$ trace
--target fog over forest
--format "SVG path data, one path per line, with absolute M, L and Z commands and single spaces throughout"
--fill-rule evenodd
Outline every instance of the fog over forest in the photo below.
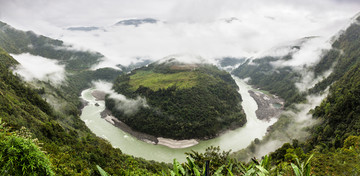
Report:
M 149 1 L 144 0 L 126 1 L 107 1 L 85 0 L 77 1 L 65 0 L 60 2 L 39 0 L 29 1 L 13 0 L 15 1 L 0 0 L 0 20 L 8 23 L 16 28 L 24 30 L 31 30 L 39 34 L 62 40 L 78 49 L 98 51 L 105 56 L 104 61 L 98 67 L 109 66 L 113 67 L 117 64 L 127 65 L 139 58 L 144 59 L 157 60 L 173 54 L 189 54 L 200 56 L 209 60 L 227 56 L 236 57 L 255 57 L 271 52 L 280 56 L 284 51 L 274 53 L 273 49 L 290 43 L 305 37 L 317 36 L 321 38 L 308 43 L 311 53 L 303 53 L 304 56 L 312 56 L 319 53 L 320 49 L 329 47 L 329 42 L 334 35 L 349 25 L 350 20 L 358 11 L 360 3 L 354 0 L 326 0 L 322 1 L 300 0 L 289 1 L 283 0 L 269 1 L 263 0 L 243 2 L 232 0 L 219 1 L 213 0 L 171 0 L 165 1 L 161 0 Z M 157 23 L 146 23 L 138 25 L 114 25 L 118 22 L 127 19 L 142 19 L 151 18 L 156 19 Z M 295 61 L 285 64 L 298 66 L 299 64 L 316 62 L 316 59 L 307 60 L 295 59 Z M 92 27 L 96 30 L 83 31 L 67 29 L 72 27 Z M 310 48 L 316 46 L 321 48 Z

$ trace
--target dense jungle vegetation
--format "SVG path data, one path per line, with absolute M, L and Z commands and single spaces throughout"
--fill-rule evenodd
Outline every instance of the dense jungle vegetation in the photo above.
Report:
M 134 129 L 152 135 L 177 139 L 204 138 L 210 138 L 214 137 L 220 132 L 227 129 L 232 129 L 243 125 L 246 121 L 245 115 L 242 110 L 241 104 L 241 95 L 237 92 L 238 88 L 237 85 L 228 73 L 210 65 L 188 64 L 183 64 L 173 61 L 168 63 L 155 63 L 148 66 L 133 70 L 130 74 L 124 74 L 117 78 L 113 87 L 116 92 L 126 95 L 128 98 L 145 97 L 148 107 L 142 106 L 138 110 L 131 114 L 127 114 L 117 108 L 117 103 L 114 99 L 107 97 L 106 102 L 106 107 L 112 111 L 113 115 Z

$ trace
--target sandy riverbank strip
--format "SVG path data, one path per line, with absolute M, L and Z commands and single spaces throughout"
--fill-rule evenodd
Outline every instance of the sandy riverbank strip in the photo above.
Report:
M 124 123 L 117 119 L 113 116 L 106 116 L 104 119 L 113 125 L 117 127 L 135 137 L 138 139 L 151 144 L 163 145 L 168 147 L 171 148 L 185 148 L 193 146 L 198 144 L 198 141 L 194 139 L 184 140 L 176 140 L 167 138 L 157 137 L 143 133 L 132 130 L 131 128 Z
M 161 137 L 157 137 L 147 134 L 135 131 L 130 128 L 132 127 L 130 127 L 113 116 L 112 116 L 110 111 L 106 109 L 102 112 L 101 113 L 101 117 L 113 125 L 119 128 L 123 131 L 128 133 L 138 139 L 151 144 L 163 145 L 172 148 L 180 149 L 181 148 L 187 148 L 198 144 L 199 142 L 198 141 L 194 139 L 184 140 L 177 140 L 166 138 Z
M 267 95 L 259 91 L 254 91 L 250 90 L 248 91 L 250 95 L 256 102 L 258 106 L 258 108 L 255 112 L 258 119 L 263 120 L 270 120 L 271 118 L 278 117 L 281 113 L 283 110 L 284 105 L 284 101 L 278 97 Z M 277 105 L 278 107 L 274 106 Z
M 127 133 L 128 133 L 136 138 L 145 142 L 153 144 L 157 144 L 159 142 L 157 138 L 154 136 L 139 132 L 132 130 L 131 127 L 130 127 L 116 118 L 110 114 L 107 113 L 106 110 L 101 113 L 102 117 L 103 118 L 110 123 L 115 126 L 119 128 L 123 131 Z
M 161 145 L 162 145 L 166 146 L 170 148 L 185 148 L 193 146 L 198 144 L 199 143 L 198 141 L 194 139 L 184 140 L 177 140 L 165 138 L 159 137 L 160 138 L 156 138 L 158 139 L 158 143 L 156 144 Z

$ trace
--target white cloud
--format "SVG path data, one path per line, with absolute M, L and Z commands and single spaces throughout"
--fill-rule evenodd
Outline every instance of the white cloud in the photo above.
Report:
M 149 106 L 147 103 L 146 99 L 139 96 L 137 98 L 133 99 L 128 98 L 125 96 L 121 94 L 116 93 L 113 89 L 112 91 L 112 84 L 107 82 L 101 81 L 97 81 L 92 83 L 93 85 L 96 89 L 106 93 L 107 94 L 109 94 L 109 97 L 114 100 L 115 100 L 116 104 L 116 108 L 121 111 L 126 115 L 132 115 L 138 111 L 139 109 L 143 107 L 148 108 Z
M 117 1 L 80 0 L 76 1 L 69 0 L 55 1 L 34 0 L 27 2 L 16 0 L 10 1 L 0 0 L 0 19 L 22 29 L 30 30 L 74 44 L 80 48 L 86 48 L 101 52 L 106 58 L 105 64 L 128 64 L 140 56 L 157 60 L 173 54 L 190 54 L 200 56 L 206 59 L 212 59 L 226 56 L 239 57 L 251 57 L 277 45 L 308 36 L 321 36 L 327 40 L 340 30 L 345 28 L 350 21 L 351 17 L 357 13 L 360 8 L 360 2 L 351 1 L 323 0 L 325 1 L 296 0 L 292 1 L 282 0 L 269 1 L 265 0 L 248 1 L 228 0 L 219 1 L 215 0 L 159 0 L 149 1 L 145 0 Z M 122 19 L 131 18 L 147 18 L 145 17 L 155 18 L 163 21 L 156 24 L 145 24 L 138 27 L 130 26 L 111 26 Z M 64 30 L 74 26 L 91 26 L 104 27 L 100 30 L 85 32 Z M 237 19 L 228 24 L 225 20 L 233 17 Z
M 43 57 L 37 56 L 32 55 L 28 53 L 17 55 L 12 55 L 12 57 L 18 61 L 20 63 L 14 71 L 21 76 L 27 81 L 32 81 L 36 79 L 39 80 L 45 81 L 49 81 L 55 84 L 59 84 L 64 81 L 65 77 L 65 66 L 61 65 L 59 65 L 57 61 L 51 60 Z

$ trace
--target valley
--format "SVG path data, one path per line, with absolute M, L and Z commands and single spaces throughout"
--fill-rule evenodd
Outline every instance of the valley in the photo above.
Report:
M 253 89 L 242 80 L 234 78 L 239 88 L 239 92 L 243 99 L 243 107 L 247 118 L 247 122 L 243 127 L 233 130 L 228 130 L 217 137 L 213 139 L 205 140 L 200 140 L 196 145 L 177 148 L 167 147 L 160 144 L 154 146 L 154 142 L 148 141 L 155 138 L 150 138 L 150 139 L 142 135 L 138 136 L 133 134 L 133 131 L 129 132 L 120 128 L 120 129 L 100 117 L 104 107 L 104 101 L 96 101 L 94 97 L 90 95 L 94 89 L 85 90 L 82 94 L 81 98 L 89 102 L 88 106 L 84 107 L 81 118 L 92 131 L 98 136 L 108 140 L 114 147 L 118 147 L 125 153 L 138 157 L 161 162 L 171 162 L 175 158 L 181 162 L 186 162 L 185 152 L 190 152 L 193 150 L 199 152 L 205 152 L 205 149 L 210 146 L 219 146 L 224 150 L 239 150 L 244 148 L 250 144 L 256 138 L 261 140 L 267 132 L 268 127 L 275 123 L 277 119 L 275 117 L 268 120 L 259 120 L 254 112 L 258 109 L 258 106 L 254 99 L 251 97 L 248 91 Z M 95 106 L 95 102 L 101 105 L 99 106 Z
M 0 175 L 215 175 L 360 175 L 360 54 L 360 3 L 352 1 L 325 0 L 317 3 L 280 1 L 236 2 L 232 0 L 224 2 L 192 2 L 173 0 L 168 2 L 122 1 L 97 2 L 93 0 L 73 2 L 66 0 L 62 2 L 33 0 L 30 4 L 18 1 L 0 2 Z

